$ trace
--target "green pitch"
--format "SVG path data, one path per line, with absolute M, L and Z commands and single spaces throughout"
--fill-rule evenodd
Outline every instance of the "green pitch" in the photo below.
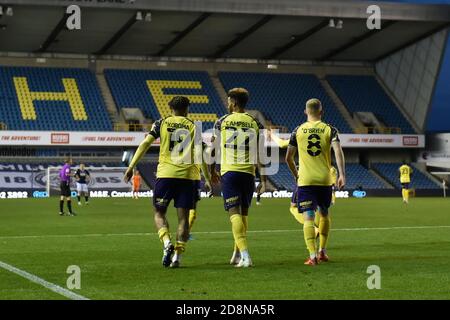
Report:
M 263 199 L 263 206 L 253 206 L 250 219 L 249 245 L 255 268 L 237 270 L 228 264 L 232 249 L 232 238 L 229 220 L 223 209 L 221 199 L 205 199 L 200 202 L 198 218 L 193 232 L 195 239 L 189 243 L 183 262 L 183 269 L 163 269 L 161 265 L 162 248 L 155 233 L 150 199 L 92 199 L 90 206 L 75 207 L 78 217 L 58 217 L 58 199 L 48 199 L 4 200 L 0 201 L 0 260 L 61 287 L 66 287 L 68 265 L 78 265 L 81 270 L 81 289 L 73 291 L 90 299 L 423 299 L 448 299 L 450 291 L 450 199 L 434 198 L 412 198 L 409 206 L 404 205 L 400 198 L 338 199 L 336 206 L 332 208 L 332 230 L 329 248 L 331 262 L 314 267 L 303 266 L 303 262 L 307 255 L 301 227 L 288 212 L 289 199 Z M 0 268 L 0 299 L 64 299 L 66 298 L 15 274 Z M 368 290 L 367 285 L 367 267 L 377 265 L 381 270 L 381 289 Z M 174 210 L 169 211 L 172 233 L 176 227 Z

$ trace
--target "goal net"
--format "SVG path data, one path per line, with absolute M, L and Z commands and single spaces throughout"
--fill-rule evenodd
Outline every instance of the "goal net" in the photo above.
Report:
M 88 183 L 89 192 L 91 197 L 110 197 L 115 195 L 124 197 L 131 196 L 131 190 L 132 188 L 131 183 L 126 183 L 122 180 L 127 167 L 84 167 L 89 172 L 90 176 Z M 63 166 L 52 166 L 47 168 L 46 177 L 46 189 L 48 196 L 56 196 L 60 194 L 60 182 L 59 173 L 62 167 Z M 74 196 L 76 192 L 76 181 L 75 177 L 71 177 L 71 182 L 70 187 Z M 74 174 L 79 167 L 71 167 L 71 173 Z M 125 193 L 130 193 L 129 195 Z

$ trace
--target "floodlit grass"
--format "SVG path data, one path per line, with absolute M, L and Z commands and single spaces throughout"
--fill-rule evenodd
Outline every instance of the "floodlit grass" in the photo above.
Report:
M 162 246 L 158 240 L 153 223 L 150 199 L 92 199 L 90 206 L 77 207 L 74 201 L 77 217 L 58 217 L 58 198 L 44 199 L 0 200 L 0 260 L 62 287 L 66 287 L 68 265 L 78 265 L 81 269 L 81 289 L 74 292 L 91 299 L 446 299 L 450 298 L 450 200 L 439 198 L 414 198 L 409 205 L 405 206 L 399 198 L 339 199 L 332 209 L 332 229 L 329 247 L 330 262 L 314 267 L 303 266 L 303 261 L 307 256 L 301 227 L 288 212 L 289 199 L 263 199 L 263 205 L 251 207 L 250 220 L 249 246 L 255 267 L 248 269 L 236 269 L 228 264 L 233 245 L 228 215 L 224 212 L 221 199 L 204 199 L 199 203 L 198 218 L 193 230 L 194 240 L 189 242 L 181 269 L 164 269 L 161 265 Z M 0 299 L 61 299 L 65 298 L 6 270 L 0 269 Z M 367 267 L 377 265 L 381 270 L 381 290 L 368 290 L 367 285 Z M 171 208 L 169 215 L 172 233 L 176 228 L 175 211 Z

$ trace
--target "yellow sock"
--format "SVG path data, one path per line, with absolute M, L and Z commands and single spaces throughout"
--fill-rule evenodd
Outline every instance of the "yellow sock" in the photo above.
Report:
M 405 189 L 405 199 L 407 203 L 409 200 L 409 189 Z
M 304 219 L 303 214 L 299 213 L 297 207 L 295 206 L 291 206 L 290 209 L 291 214 L 292 214 L 297 221 L 301 224 L 304 224 Z
M 185 252 L 186 244 L 186 242 L 178 241 L 177 242 L 175 248 L 175 253 L 178 255 L 180 255 Z
M 164 245 L 171 241 L 170 233 L 169 232 L 168 228 L 164 227 L 158 230 L 158 234 L 160 241 L 164 243 Z
M 193 225 L 197 217 L 197 214 L 196 209 L 191 209 L 189 212 L 189 231 L 191 231 Z
M 334 205 L 336 198 L 335 192 L 332 192 L 332 202 Z
M 242 216 L 242 220 L 244 225 L 245 230 L 245 234 L 247 233 L 248 229 L 248 216 Z M 234 251 L 235 251 L 239 252 L 239 249 L 235 241 L 234 246 Z
M 331 221 L 331 220 L 328 214 L 327 216 L 322 216 L 320 219 L 319 227 L 320 241 L 320 249 L 326 249 L 329 236 Z
M 312 220 L 305 220 L 303 229 L 304 231 L 304 237 L 307 248 L 311 256 L 316 254 L 315 239 L 314 221 Z
M 230 217 L 230 219 L 232 226 L 232 230 L 236 246 L 241 252 L 245 250 L 247 250 L 247 241 L 245 231 L 245 226 L 243 222 L 242 215 L 239 214 L 235 214 Z
M 315 227 L 318 227 L 319 226 L 321 217 L 318 211 L 315 212 L 315 216 L 314 223 Z

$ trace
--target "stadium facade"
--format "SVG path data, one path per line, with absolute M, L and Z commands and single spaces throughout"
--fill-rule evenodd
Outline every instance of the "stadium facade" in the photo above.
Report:
M 153 122 L 169 114 L 167 103 L 173 95 L 188 95 L 192 103 L 191 118 L 202 122 L 205 130 L 210 129 L 216 119 L 226 113 L 226 91 L 234 87 L 246 87 L 251 93 L 250 112 L 268 127 L 276 128 L 284 138 L 304 119 L 303 106 L 311 96 L 321 99 L 326 109 L 325 120 L 339 129 L 348 164 L 346 196 L 359 195 L 399 195 L 398 168 L 402 161 L 412 162 L 415 172 L 412 185 L 418 196 L 442 194 L 442 180 L 449 176 L 430 172 L 449 172 L 450 149 L 448 145 L 450 102 L 448 86 L 450 74 L 450 7 L 437 0 L 437 4 L 355 1 L 304 1 L 280 0 L 275 7 L 271 1 L 256 0 L 236 1 L 52 1 L 0 0 L 0 146 L 0 191 L 13 191 L 39 196 L 47 189 L 51 178 L 48 167 L 57 166 L 64 156 L 71 155 L 76 163 L 82 161 L 93 167 L 120 167 L 123 152 L 137 146 Z M 91 187 L 96 191 L 128 188 L 118 185 L 120 170 L 98 174 Z M 281 160 L 279 172 L 269 178 L 274 189 L 292 191 L 294 184 L 285 163 Z M 154 183 L 157 142 L 140 169 L 150 189 Z M 66 8 L 75 4 L 81 9 L 80 29 L 69 30 L 67 22 L 73 15 Z M 376 9 L 368 7 L 375 3 L 381 14 L 380 28 L 376 28 Z

